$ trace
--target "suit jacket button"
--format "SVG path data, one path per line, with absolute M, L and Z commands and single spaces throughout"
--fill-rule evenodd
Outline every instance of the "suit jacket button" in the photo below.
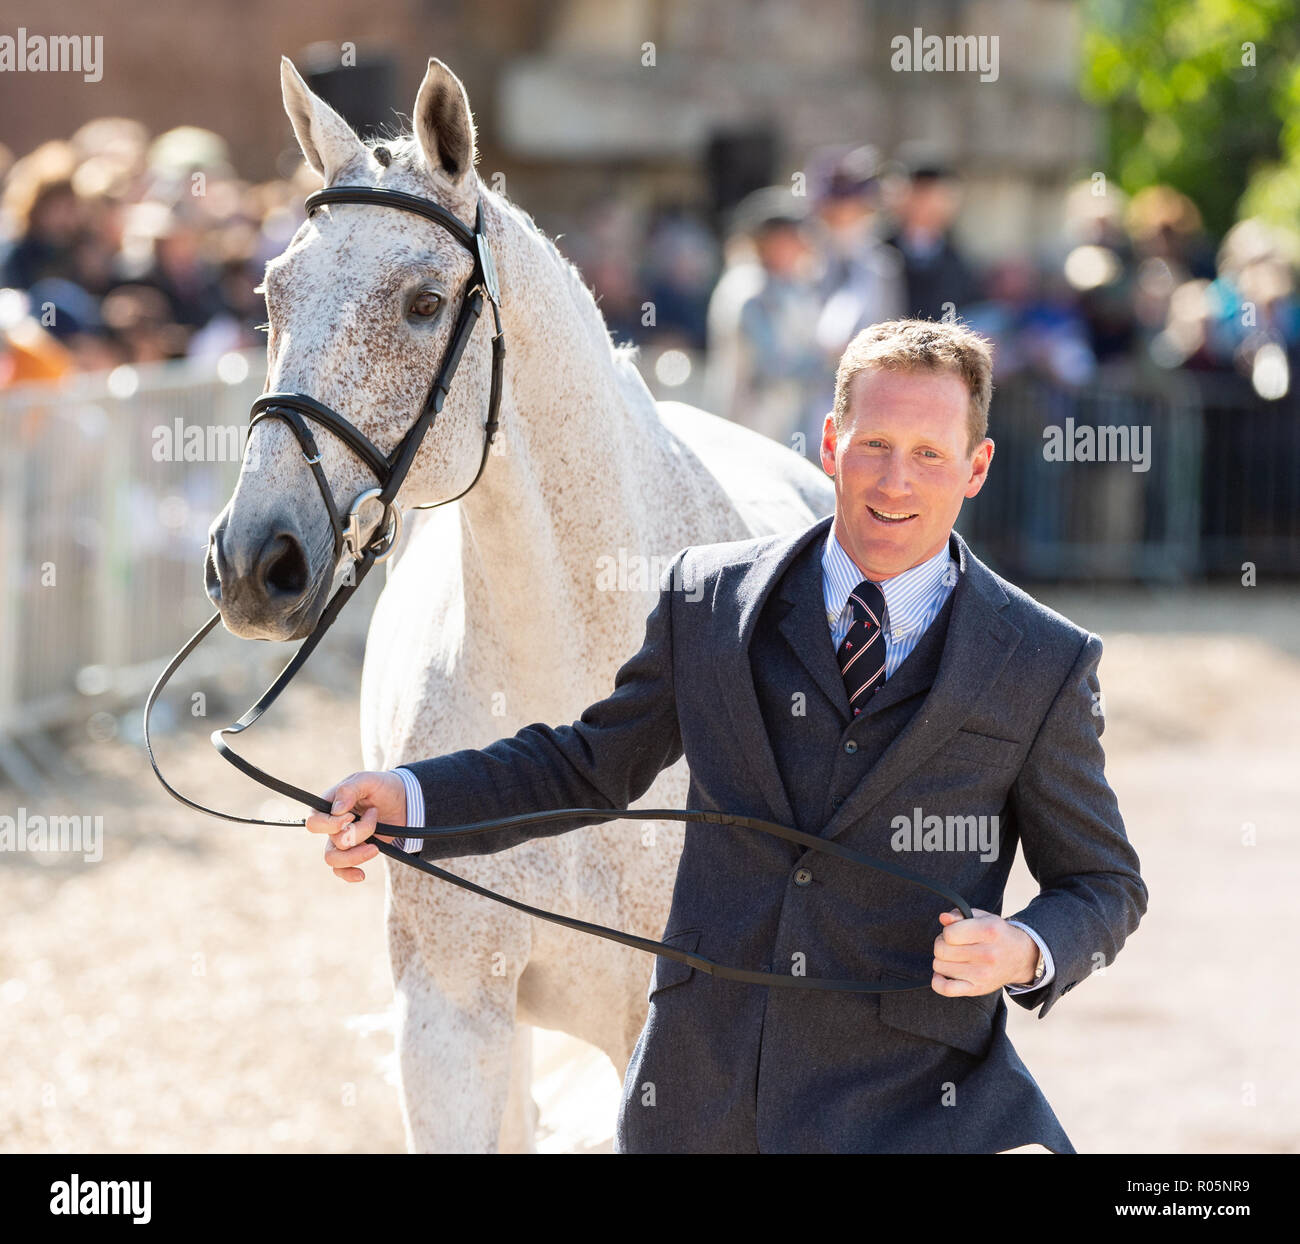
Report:
M 806 868 L 800 868 L 795 873 L 794 878 L 796 885 L 805 886 L 811 882 L 812 878 L 812 874 L 810 870 Z
M 844 749 L 845 753 L 852 754 L 858 750 L 858 745 L 856 741 L 849 739 L 844 744 Z
M 838 808 L 844 804 L 844 797 L 835 796 L 832 800 L 832 805 L 834 808 Z

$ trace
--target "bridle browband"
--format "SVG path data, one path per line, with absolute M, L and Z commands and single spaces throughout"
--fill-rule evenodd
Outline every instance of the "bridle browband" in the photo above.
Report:
M 437 508 L 466 495 L 481 478 L 498 425 L 505 348 L 497 273 L 484 227 L 481 196 L 473 229 L 433 200 L 367 185 L 323 188 L 305 199 L 308 216 L 319 207 L 338 204 L 379 205 L 406 211 L 437 223 L 473 255 L 474 265 L 447 350 L 417 417 L 391 454 L 385 454 L 345 417 L 305 394 L 286 392 L 263 394 L 250 407 L 250 428 L 263 419 L 278 418 L 290 427 L 316 480 L 334 535 L 334 570 L 345 553 L 352 559 L 351 574 L 330 599 L 315 627 L 273 682 L 237 721 L 210 734 L 211 742 L 222 757 L 257 783 L 325 814 L 332 810 L 327 800 L 263 771 L 231 749 L 226 740 L 255 724 L 299 671 L 373 566 L 391 555 L 401 535 L 401 514 L 395 500 L 426 434 L 441 411 L 464 350 L 486 300 L 492 307 L 495 329 L 492 344 L 491 384 L 482 455 L 473 481 L 456 496 L 411 508 Z M 467 837 L 512 827 L 571 819 L 677 820 L 748 829 L 894 876 L 939 894 L 970 919 L 970 905 L 953 889 L 827 839 L 756 818 L 705 810 L 571 808 L 435 829 L 377 824 L 374 831 L 407 839 Z M 869 982 L 805 977 L 730 967 L 667 944 L 536 908 L 468 881 L 388 843 L 374 841 L 383 855 L 530 916 L 683 963 L 716 977 L 757 985 L 859 993 L 877 993 L 930 988 L 930 982 Z M 152 687 L 144 705 L 143 740 L 153 772 L 170 796 L 191 809 L 232 822 L 252 825 L 301 828 L 305 822 L 242 817 L 212 808 L 181 794 L 162 776 L 151 744 L 150 721 L 154 705 L 172 677 L 221 619 L 219 610 L 180 649 Z M 354 499 L 343 520 L 321 465 L 321 456 L 308 421 L 325 428 L 350 448 L 380 482 Z M 367 540 L 362 509 L 377 504 L 378 518 Z

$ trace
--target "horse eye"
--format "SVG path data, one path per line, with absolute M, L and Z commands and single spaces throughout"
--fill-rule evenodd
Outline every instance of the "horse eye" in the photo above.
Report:
M 423 290 L 416 295 L 411 304 L 409 314 L 423 318 L 431 317 L 437 313 L 441 302 L 441 297 L 438 293 L 428 290 Z

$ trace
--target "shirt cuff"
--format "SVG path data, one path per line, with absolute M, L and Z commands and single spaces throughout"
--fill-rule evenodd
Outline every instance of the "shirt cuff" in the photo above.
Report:
M 1033 984 L 1025 985 L 1014 985 L 1010 984 L 1005 987 L 1010 994 L 1019 994 L 1033 991 L 1044 987 L 1050 983 L 1054 977 L 1054 967 L 1051 954 L 1045 943 L 1034 930 L 1027 925 L 1017 920 L 1008 920 L 1007 923 L 1011 924 L 1029 934 L 1038 947 L 1042 955 L 1044 963 L 1044 973 L 1041 979 Z
M 407 827 L 424 827 L 425 815 L 422 789 L 414 774 L 406 768 L 398 767 L 394 771 L 403 782 L 406 796 L 406 819 L 405 823 Z M 398 839 L 397 844 L 408 853 L 418 854 L 423 846 L 423 839 L 416 838 Z

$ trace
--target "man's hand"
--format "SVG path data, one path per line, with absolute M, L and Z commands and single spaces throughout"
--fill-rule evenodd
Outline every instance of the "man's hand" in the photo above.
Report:
M 1028 984 L 1032 982 L 1039 955 L 1038 946 L 1028 934 L 1000 916 L 972 907 L 973 918 L 967 920 L 956 910 L 941 913 L 938 920 L 945 926 L 934 944 L 932 988 L 937 994 L 952 997 L 985 995 L 1008 985 Z
M 355 882 L 364 880 L 365 874 L 359 865 L 379 855 L 377 846 L 367 841 L 372 835 L 378 822 L 403 826 L 406 822 L 406 796 L 402 779 L 393 772 L 361 772 L 353 774 L 323 793 L 323 798 L 332 800 L 332 814 L 313 812 L 306 818 L 305 825 L 310 832 L 328 834 L 332 845 L 324 851 L 324 860 L 341 880 Z M 379 841 L 392 842 L 394 838 L 384 835 L 374 835 Z

